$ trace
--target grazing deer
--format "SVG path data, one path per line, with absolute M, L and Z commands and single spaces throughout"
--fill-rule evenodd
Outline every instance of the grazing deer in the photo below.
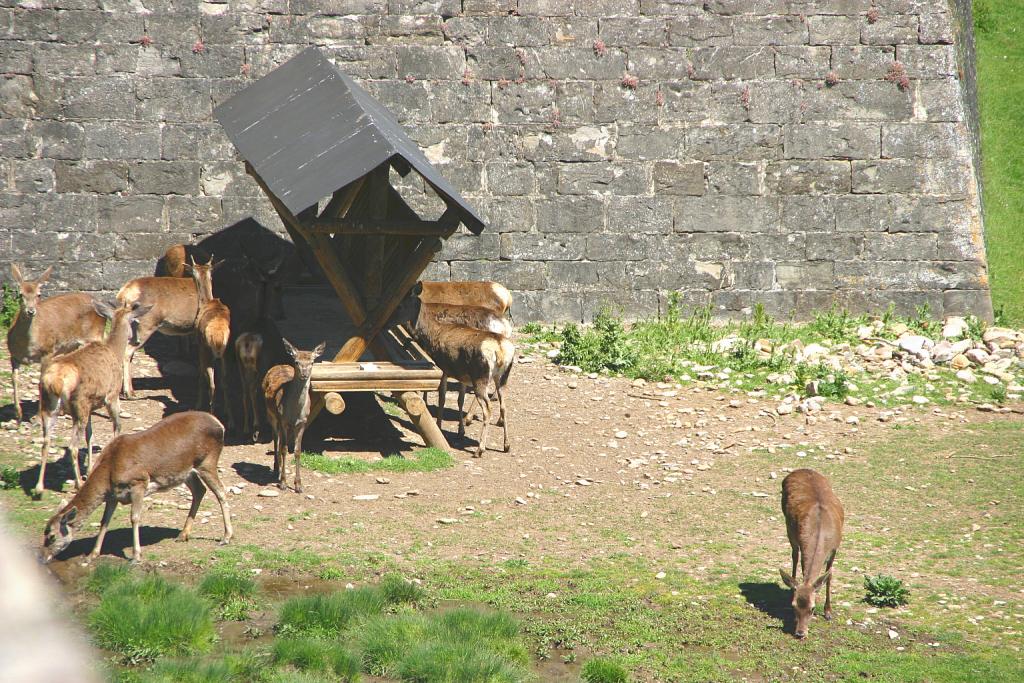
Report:
M 323 341 L 311 351 L 300 351 L 284 338 L 283 343 L 292 360 L 292 365 L 275 365 L 266 372 L 262 386 L 266 404 L 268 420 L 274 435 L 275 464 L 274 473 L 278 478 L 278 487 L 286 489 L 286 456 L 290 448 L 294 450 L 295 468 L 294 488 L 296 492 L 302 493 L 301 472 L 301 446 L 310 408 L 310 387 L 313 362 L 326 350 Z
M 784 583 L 794 591 L 792 603 L 796 616 L 795 636 L 805 638 L 815 605 L 815 595 L 822 585 L 826 584 L 825 619 L 832 620 L 831 599 L 832 564 L 841 541 L 844 518 L 844 511 L 841 503 L 832 490 L 828 479 L 814 470 L 798 469 L 786 476 L 782 483 L 782 508 L 786 519 L 787 533 L 792 550 L 792 572 L 788 573 L 780 567 L 780 574 Z M 802 582 L 797 584 L 796 577 L 798 559 L 802 569 Z
M 20 307 L 13 323 L 7 334 L 7 343 L 12 371 L 13 399 L 17 421 L 24 419 L 19 396 L 19 369 L 23 364 L 42 361 L 57 353 L 62 353 L 72 350 L 81 344 L 102 339 L 106 321 L 94 310 L 92 296 L 80 293 L 66 294 L 40 300 L 41 287 L 49 280 L 53 270 L 52 266 L 48 268 L 35 280 L 25 279 L 18 265 L 12 264 L 11 269 L 12 276 L 18 287 Z
M 231 331 L 231 316 L 229 308 L 212 295 L 212 274 L 224 261 L 214 263 L 212 255 L 207 264 L 197 264 L 193 259 L 189 267 L 197 288 L 199 307 L 196 321 L 199 343 L 199 381 L 197 391 L 196 409 L 206 408 L 213 414 L 217 387 L 215 376 L 214 360 L 218 360 L 221 370 L 221 392 L 228 418 L 228 429 L 234 429 L 233 407 L 225 389 L 228 378 L 227 360 Z
M 437 424 L 439 429 L 442 425 L 448 376 L 459 381 L 458 409 L 460 438 L 465 435 L 464 402 L 466 386 L 471 386 L 482 417 L 483 425 L 475 457 L 481 457 L 486 449 L 485 442 L 491 415 L 489 393 L 493 385 L 498 401 L 499 409 L 499 422 L 503 429 L 503 450 L 508 453 L 510 445 L 502 390 L 507 383 L 516 353 L 516 347 L 507 337 L 462 325 L 438 323 L 423 313 L 422 307 L 417 311 L 414 333 L 443 373 L 439 387 Z
M 190 335 L 194 332 L 199 310 L 197 287 L 191 279 L 171 277 L 141 277 L 129 281 L 117 292 L 117 302 L 122 305 L 136 304 L 147 307 L 148 313 L 139 319 L 137 335 L 127 346 L 123 363 L 122 393 L 127 398 L 135 397 L 132 382 L 132 364 L 135 353 L 157 331 L 167 335 L 176 336 Z
M 263 336 L 255 332 L 248 332 L 240 334 L 235 343 L 235 353 L 238 364 L 241 382 L 243 405 L 243 435 L 254 441 L 260 424 L 260 413 L 257 408 L 260 402 L 259 389 L 259 374 L 263 344 Z
M 102 502 L 105 506 L 97 538 L 89 560 L 99 555 L 105 534 L 118 503 L 131 505 L 131 519 L 133 535 L 133 563 L 142 559 L 139 531 L 144 496 L 169 489 L 184 483 L 192 492 L 191 507 L 177 541 L 188 541 L 197 511 L 208 487 L 221 506 L 225 530 L 221 544 L 229 543 L 233 533 L 225 491 L 218 475 L 218 461 L 223 448 L 224 427 L 214 416 L 204 412 L 184 412 L 168 416 L 142 432 L 117 436 L 104 449 L 97 467 L 73 499 L 53 516 L 45 526 L 43 546 L 44 561 L 48 561 L 61 552 L 73 539 L 74 533 Z
M 92 412 L 101 406 L 105 406 L 114 425 L 114 434 L 118 434 L 121 430 L 119 400 L 121 385 L 121 366 L 127 344 L 136 339 L 138 320 L 150 310 L 148 306 L 123 305 L 115 310 L 107 303 L 95 302 L 94 307 L 97 313 L 111 321 L 111 329 L 105 341 L 93 341 L 71 352 L 53 357 L 43 372 L 39 385 L 39 415 L 43 433 L 39 478 L 34 492 L 42 493 L 51 435 L 61 407 L 73 417 L 73 432 L 68 449 L 74 470 L 76 486 L 81 488 L 82 480 L 78 459 L 78 448 L 84 428 L 87 450 L 87 475 L 92 471 Z

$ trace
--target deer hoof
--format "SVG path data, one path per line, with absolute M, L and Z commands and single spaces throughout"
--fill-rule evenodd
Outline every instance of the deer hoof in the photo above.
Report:
M 296 482 L 294 488 L 295 492 L 300 494 L 303 493 L 303 487 L 301 483 L 302 482 Z
M 189 540 L 189 536 L 185 534 L 179 534 L 175 539 L 176 542 L 186 542 Z
M 282 490 L 287 490 L 287 487 L 288 488 L 286 483 L 282 481 L 277 482 L 277 487 Z
M 219 541 L 218 544 L 222 546 L 231 544 L 230 543 L 230 538 L 224 538 Z
M 823 615 L 825 620 L 830 621 L 833 619 L 833 612 L 830 610 L 826 610 Z

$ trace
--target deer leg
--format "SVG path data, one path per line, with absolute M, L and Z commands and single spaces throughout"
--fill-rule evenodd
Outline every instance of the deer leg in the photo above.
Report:
M 282 425 L 279 436 L 279 443 L 276 447 L 276 454 L 275 459 L 279 469 L 278 489 L 287 490 L 287 475 L 286 471 L 288 446 L 288 442 L 286 430 Z
M 213 410 L 212 399 L 212 389 L 214 380 L 213 375 L 213 370 L 208 351 L 204 343 L 200 343 L 199 348 L 198 359 L 199 369 L 197 387 L 197 394 L 194 409 L 199 410 L 207 409 L 212 414 Z M 207 407 L 206 392 L 210 391 L 208 409 Z
M 93 438 L 92 417 L 92 413 L 90 412 L 87 418 L 85 427 L 86 453 L 86 460 L 85 465 L 87 477 L 92 474 L 93 468 L 93 459 L 92 454 Z
M 13 401 L 16 415 L 16 419 L 19 424 L 23 419 L 23 412 L 20 403 L 18 387 L 18 380 L 20 364 L 12 357 L 10 363 L 12 371 L 13 391 Z
M 474 386 L 474 390 L 478 405 L 480 406 L 482 425 L 481 432 L 475 457 L 481 457 L 484 453 L 486 449 L 485 443 L 488 429 L 490 425 L 491 412 L 486 383 L 482 384 L 479 383 Z
M 503 449 L 506 453 L 510 452 L 510 443 L 508 433 L 508 429 L 502 391 L 500 387 L 496 387 L 496 391 L 499 408 L 499 417 L 498 424 L 502 425 L 503 433 Z
M 295 490 L 298 494 L 303 492 L 303 488 L 301 480 L 301 447 L 303 435 L 306 427 L 306 422 L 302 422 L 297 427 L 295 438 L 294 447 L 295 472 L 294 485 Z
M 142 560 L 142 552 L 140 540 L 140 527 L 145 487 L 137 485 L 132 488 L 130 495 L 131 499 L 131 519 L 133 539 L 133 555 L 132 564 L 139 564 Z
M 188 541 L 195 517 L 207 489 L 194 470 L 186 479 L 185 483 L 192 493 L 192 500 L 189 512 L 182 529 L 175 540 L 179 542 L 184 542 Z
M 109 525 L 117 506 L 117 500 L 114 496 L 109 496 L 106 501 L 106 505 L 102 517 L 98 534 L 93 549 L 88 557 L 90 561 L 100 555 L 104 538 L 107 532 Z
M 224 489 L 215 471 L 210 472 L 200 468 L 197 472 L 202 481 L 217 499 L 220 505 L 224 522 L 225 532 L 224 536 L 220 542 L 221 546 L 228 544 L 233 536 L 233 528 L 230 519 L 230 512 L 229 507 Z
M 81 475 L 79 461 L 79 445 L 84 429 L 83 420 L 77 415 L 73 415 L 73 431 L 68 450 L 73 466 L 75 477 L 76 489 L 80 490 L 83 484 L 83 480 Z
M 443 417 L 446 399 L 447 389 L 447 375 L 442 372 L 442 374 L 438 390 L 437 426 L 440 431 L 442 429 Z
M 132 381 L 132 365 L 134 354 L 139 347 L 129 343 L 126 347 L 125 357 L 123 365 L 123 375 L 121 392 L 124 397 L 130 399 L 134 398 L 134 391 Z
M 834 550 L 826 564 L 826 572 L 829 572 L 826 582 L 826 599 L 824 609 L 824 618 L 827 620 L 832 620 L 833 616 L 831 605 L 831 585 L 832 577 L 831 573 L 832 567 L 835 557 L 836 552 Z
M 465 423 L 463 419 L 464 411 L 464 405 L 466 389 L 465 385 L 460 382 L 458 392 L 458 434 L 460 438 L 465 438 Z
M 226 413 L 228 430 L 233 432 L 236 428 L 232 403 L 228 390 L 228 365 L 227 352 L 220 358 L 221 376 L 221 385 L 220 389 L 221 399 Z
M 109 416 L 113 424 L 113 430 L 114 436 L 119 435 L 122 431 L 121 413 L 119 404 L 120 398 L 116 391 L 106 403 Z
M 792 568 L 791 575 L 795 581 L 797 577 L 797 568 L 799 559 L 800 551 L 799 546 L 794 545 L 792 548 Z
M 54 405 L 47 405 L 48 399 L 41 394 L 39 408 L 39 414 L 43 435 L 43 442 L 41 450 L 40 467 L 39 479 L 33 493 L 40 496 L 44 488 L 44 480 L 46 467 L 49 458 L 50 436 L 56 425 L 57 411 L 58 407 L 55 400 Z

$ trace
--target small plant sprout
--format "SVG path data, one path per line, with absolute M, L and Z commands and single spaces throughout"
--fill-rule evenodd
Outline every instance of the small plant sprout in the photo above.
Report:
M 139 44 L 144 47 L 148 47 L 153 44 L 153 40 L 148 34 L 144 34 L 139 41 Z
M 468 68 L 463 71 L 461 82 L 464 86 L 468 86 L 472 83 L 474 79 L 474 75 L 472 71 Z
M 661 107 L 665 106 L 665 99 L 664 92 L 660 89 L 656 91 L 655 100 L 656 106 Z
M 879 18 L 880 14 L 879 9 L 873 5 L 867 10 L 866 15 L 867 21 L 869 24 L 873 24 L 877 22 Z
M 596 56 L 600 57 L 605 55 L 607 52 L 607 46 L 601 38 L 599 38 L 594 41 L 593 46 L 593 50 Z
M 241 65 L 240 70 L 241 75 L 246 76 L 250 74 L 251 70 L 251 66 L 248 62 Z
M 621 81 L 621 87 L 631 90 L 636 90 L 639 85 L 639 80 L 636 76 L 626 73 L 623 77 Z
M 521 48 L 516 48 L 515 53 L 518 61 L 521 67 L 525 67 L 527 62 L 526 55 L 525 51 Z
M 415 82 L 415 78 L 412 74 L 407 74 L 404 79 L 406 83 L 410 84 Z
M 740 95 L 740 101 L 745 110 L 749 110 L 750 104 L 750 98 L 751 94 L 749 85 L 745 85 Z
M 695 67 L 692 63 L 688 63 L 686 68 L 687 76 L 692 80 L 695 76 L 696 72 Z
M 833 71 L 829 71 L 825 78 L 825 84 L 830 87 L 837 85 L 839 82 L 839 76 Z
M 890 66 L 884 80 L 897 84 L 900 90 L 908 90 L 910 83 L 909 76 L 908 76 L 904 65 L 899 61 L 894 61 Z
M 560 127 L 562 122 L 560 115 L 560 109 L 555 105 L 552 110 L 551 121 L 551 126 L 556 129 Z
M 194 54 L 200 54 L 205 52 L 205 43 L 201 40 L 197 40 L 193 45 L 191 49 Z
M 509 86 L 511 82 L 503 77 L 498 80 L 497 84 L 499 89 L 504 89 Z
M 866 592 L 865 601 L 873 606 L 882 607 L 899 607 L 909 603 L 909 591 L 905 586 L 902 581 L 894 577 L 886 575 L 879 575 L 874 577 L 866 576 L 864 582 Z

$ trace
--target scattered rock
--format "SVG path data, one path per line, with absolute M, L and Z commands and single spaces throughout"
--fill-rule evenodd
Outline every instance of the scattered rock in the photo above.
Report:
M 273 489 L 263 489 L 259 491 L 258 496 L 263 497 L 276 497 L 280 496 L 280 491 Z
M 778 415 L 787 415 L 793 413 L 795 409 L 793 404 L 789 402 L 782 402 L 777 406 L 775 410 Z
M 965 336 L 968 332 L 968 326 L 966 320 L 962 317 L 952 316 L 946 318 L 941 334 L 944 339 L 959 339 Z
M 352 500 L 363 501 L 370 501 L 377 500 L 380 496 L 377 494 L 363 494 L 359 495 L 354 495 Z
M 446 525 L 456 524 L 459 520 L 455 518 L 442 517 L 436 520 L 439 524 Z

